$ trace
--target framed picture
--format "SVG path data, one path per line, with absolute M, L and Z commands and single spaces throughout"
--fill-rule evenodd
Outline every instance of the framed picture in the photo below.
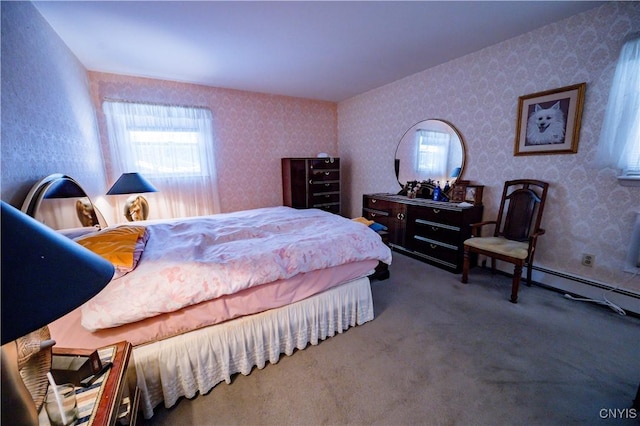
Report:
M 450 193 L 450 198 L 449 196 L 451 202 L 461 202 L 465 200 L 466 195 L 466 191 L 467 185 L 471 182 L 464 180 L 458 180 L 454 183 Z
M 516 140 L 514 155 L 561 154 L 576 153 L 578 148 L 579 135 L 586 83 L 582 83 L 574 85 L 519 97 Z
M 471 203 L 475 205 L 482 205 L 482 201 L 483 191 L 484 185 L 467 185 L 465 189 L 465 194 L 464 201 Z

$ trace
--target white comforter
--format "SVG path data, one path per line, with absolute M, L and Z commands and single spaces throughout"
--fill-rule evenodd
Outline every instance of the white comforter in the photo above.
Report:
M 286 207 L 274 207 L 166 222 L 150 222 L 146 225 L 149 238 L 139 264 L 133 272 L 113 281 L 101 292 L 82 307 L 82 325 L 89 330 L 113 327 L 180 309 L 187 306 L 302 273 L 372 258 L 391 264 L 391 252 L 378 235 L 364 225 L 336 215 L 315 209 L 299 210 Z

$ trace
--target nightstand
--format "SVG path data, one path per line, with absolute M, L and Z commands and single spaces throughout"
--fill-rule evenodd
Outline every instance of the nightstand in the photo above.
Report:
M 97 350 L 103 364 L 111 361 L 113 366 L 89 387 L 76 387 L 76 395 L 78 406 L 78 420 L 75 426 L 96 426 L 121 424 L 126 425 L 136 425 L 140 393 L 137 384 L 131 344 L 123 341 Z M 86 354 L 85 350 L 53 347 L 53 355 L 71 355 Z M 39 414 L 40 425 L 50 425 L 44 407 Z

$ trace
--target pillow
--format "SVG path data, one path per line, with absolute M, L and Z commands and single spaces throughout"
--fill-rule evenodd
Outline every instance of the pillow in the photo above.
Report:
M 381 224 L 374 222 L 368 226 L 373 230 L 377 232 L 380 231 L 389 229 L 387 227 Z
M 75 241 L 90 250 L 104 258 L 112 263 L 116 269 L 114 279 L 118 278 L 135 269 L 144 250 L 148 237 L 145 226 L 121 226 L 119 227 L 106 229 L 93 234 L 76 238 Z
M 375 222 L 362 217 L 352 218 L 353 221 L 361 223 L 367 226 L 369 226 Z

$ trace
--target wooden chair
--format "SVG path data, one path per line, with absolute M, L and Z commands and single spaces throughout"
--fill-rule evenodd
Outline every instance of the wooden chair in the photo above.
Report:
M 518 292 L 523 266 L 527 265 L 527 274 L 526 281 L 527 285 L 531 285 L 532 266 L 538 237 L 546 232 L 540 226 L 549 184 L 538 180 L 523 179 L 509 181 L 505 183 L 497 219 L 493 221 L 485 221 L 471 225 L 473 237 L 464 241 L 464 256 L 462 276 L 462 283 L 467 283 L 470 263 L 470 253 L 475 253 L 491 257 L 491 266 L 494 273 L 496 268 L 496 259 L 514 264 L 512 288 L 510 302 L 517 303 Z M 481 227 L 492 224 L 495 226 L 493 236 L 487 237 L 481 237 Z

